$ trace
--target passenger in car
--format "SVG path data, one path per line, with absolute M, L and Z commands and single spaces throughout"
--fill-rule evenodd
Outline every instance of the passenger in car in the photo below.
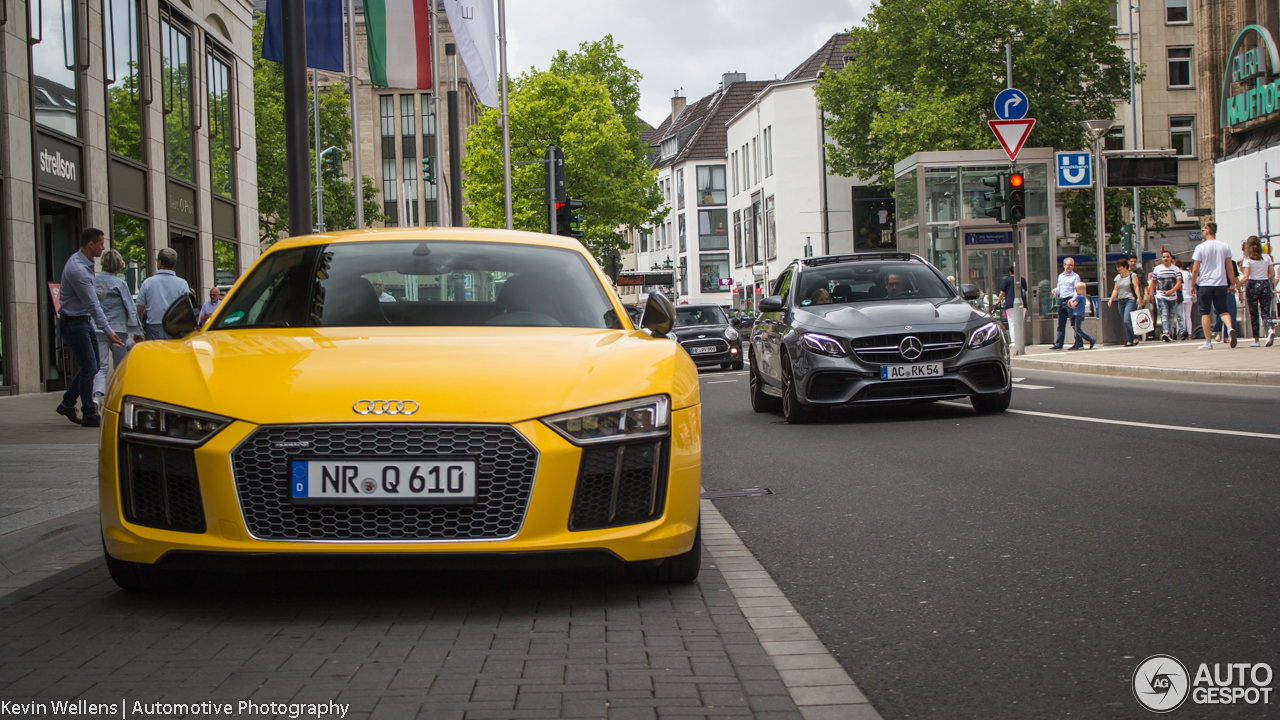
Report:
M 826 288 L 818 287 L 811 295 L 811 302 L 815 305 L 832 304 L 833 300 L 832 296 Z

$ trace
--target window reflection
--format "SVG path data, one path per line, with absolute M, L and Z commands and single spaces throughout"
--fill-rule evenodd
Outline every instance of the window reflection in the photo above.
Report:
M 43 0 L 30 8 L 31 27 L 34 113 L 37 124 L 73 136 L 78 136 L 78 105 L 76 61 L 75 0 Z
M 141 85 L 140 40 L 138 32 L 139 25 L 137 0 L 104 0 L 104 69 L 107 97 L 108 139 L 110 151 L 142 163 L 143 155 L 139 89 Z
M 166 159 L 166 168 L 169 175 L 189 182 L 193 182 L 192 155 L 192 129 L 190 38 L 179 19 L 165 14 L 160 22 L 161 46 L 161 63 Z
M 230 62 L 215 50 L 211 42 L 208 58 L 208 102 L 211 175 L 213 191 L 227 197 L 234 197 L 233 186 L 234 129 L 232 119 L 233 107 L 233 89 Z

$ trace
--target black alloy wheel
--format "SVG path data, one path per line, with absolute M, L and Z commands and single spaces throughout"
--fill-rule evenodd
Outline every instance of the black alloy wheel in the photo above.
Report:
M 694 582 L 699 575 L 702 555 L 701 524 L 699 520 L 692 547 L 688 552 L 666 558 L 656 564 L 644 562 L 629 563 L 628 568 L 631 575 L 644 582 L 670 584 L 688 584 Z
M 104 560 L 111 578 L 121 589 L 132 592 L 170 589 L 181 585 L 183 581 L 190 579 L 191 573 L 181 573 L 160 569 L 150 565 L 119 560 L 111 556 L 105 547 L 105 537 L 103 543 Z
M 814 418 L 814 411 L 803 406 L 798 399 L 797 391 L 789 358 L 784 354 L 781 361 L 783 381 L 782 410 L 784 417 L 789 424 L 797 425 L 811 423 Z
M 755 358 L 752 352 L 750 363 L 749 374 L 749 390 L 751 405 L 754 412 L 759 413 L 775 412 L 780 408 L 781 404 L 778 398 L 765 394 L 763 390 L 763 381 L 760 377 Z

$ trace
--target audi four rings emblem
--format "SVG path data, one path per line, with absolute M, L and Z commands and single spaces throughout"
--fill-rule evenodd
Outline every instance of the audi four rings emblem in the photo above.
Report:
M 923 347 L 921 341 L 914 336 L 908 336 L 901 341 L 899 347 L 900 354 L 907 360 L 915 360 L 920 357 L 923 351 Z
M 416 401 L 410 400 L 360 400 L 353 404 L 353 410 L 359 415 L 411 415 L 417 412 L 420 406 Z

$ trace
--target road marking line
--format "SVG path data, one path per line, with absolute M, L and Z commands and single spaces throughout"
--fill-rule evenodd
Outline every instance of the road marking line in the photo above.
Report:
M 739 380 L 734 379 L 732 380 L 727 380 L 711 381 L 707 384 L 714 384 L 735 383 Z
M 1010 409 L 1005 412 L 1049 418 L 1116 425 L 1120 425 L 1156 429 L 1250 437 L 1280 440 L 1280 434 L 1272 434 L 1230 430 L 1176 426 L 1138 422 L 1085 417 L 1023 410 Z
M 1024 384 L 1020 384 L 1013 386 L 1020 390 L 1036 390 L 1055 389 L 1054 386 L 1047 386 Z

